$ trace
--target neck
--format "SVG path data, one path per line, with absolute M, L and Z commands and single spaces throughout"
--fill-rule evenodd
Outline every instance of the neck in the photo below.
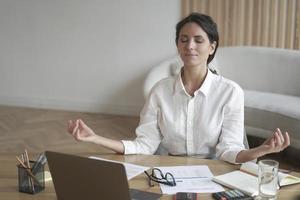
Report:
M 195 67 L 193 68 L 183 67 L 182 75 L 182 80 L 185 88 L 188 93 L 192 96 L 194 95 L 194 92 L 200 88 L 204 81 L 208 71 L 208 68 L 206 67 L 200 67 L 202 68 Z

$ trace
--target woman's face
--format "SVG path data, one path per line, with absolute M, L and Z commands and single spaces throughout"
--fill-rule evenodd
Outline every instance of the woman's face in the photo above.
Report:
M 214 54 L 213 53 L 215 49 L 215 41 L 214 43 L 210 43 L 209 39 L 205 31 L 197 24 L 193 22 L 184 25 L 181 29 L 179 35 L 177 46 L 178 52 L 183 62 L 185 67 L 196 67 L 201 66 L 199 67 L 207 66 L 207 60 L 209 56 L 209 55 Z

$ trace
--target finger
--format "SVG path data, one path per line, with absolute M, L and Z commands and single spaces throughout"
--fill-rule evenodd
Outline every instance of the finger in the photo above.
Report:
M 79 123 L 78 125 L 78 120 L 76 120 L 76 124 L 72 132 L 72 135 L 75 136 L 75 133 L 78 131 L 76 130 L 80 130 L 78 129 Z
M 79 122 L 81 126 L 85 128 L 88 127 L 80 118 Z
M 275 132 L 275 145 L 276 147 L 281 149 L 281 147 L 283 143 L 283 140 L 282 142 L 278 132 Z
M 83 128 L 86 126 L 80 118 L 78 121 L 80 127 Z
M 76 131 L 74 136 L 77 141 L 80 141 L 81 140 L 79 130 L 78 128 L 77 131 Z
M 70 120 L 71 121 L 70 126 L 70 131 L 73 132 L 73 131 L 76 126 L 76 121 Z
M 281 141 L 283 141 L 280 143 L 284 143 L 284 138 L 282 133 L 280 129 L 278 127 L 277 130 L 276 130 L 279 136 Z
M 279 152 L 283 150 L 284 148 L 283 147 L 284 141 L 282 141 L 280 137 L 278 132 L 276 132 L 275 144 L 274 151 L 275 152 Z
M 290 144 L 290 138 L 288 132 L 285 132 L 284 137 L 284 141 L 282 150 L 289 146 Z

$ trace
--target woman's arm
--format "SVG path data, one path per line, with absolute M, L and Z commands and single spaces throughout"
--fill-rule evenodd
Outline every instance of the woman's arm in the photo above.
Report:
M 68 132 L 78 141 L 91 142 L 112 150 L 118 153 L 124 154 L 124 146 L 122 142 L 118 140 L 115 140 L 103 137 L 98 135 L 94 133 L 94 131 L 90 128 L 80 119 L 79 119 L 75 121 L 70 120 L 68 124 Z
M 281 130 L 278 127 L 274 132 L 274 133 L 270 138 L 266 139 L 264 143 L 258 147 L 247 150 L 243 150 L 238 153 L 236 157 L 236 163 L 241 163 L 253 160 L 267 154 L 279 152 L 283 150 L 288 146 L 290 145 L 290 139 L 288 133 L 282 134 Z
M 79 119 L 74 121 L 69 120 L 68 127 L 68 132 L 78 141 L 91 142 L 97 144 L 121 154 L 154 154 L 162 139 L 160 131 L 158 127 L 158 111 L 157 100 L 156 96 L 159 96 L 160 93 L 165 91 L 158 91 L 155 86 L 151 91 L 141 112 L 139 125 L 136 129 L 136 138 L 133 140 L 115 140 L 111 139 L 95 134 L 93 130 L 86 125 L 83 121 Z

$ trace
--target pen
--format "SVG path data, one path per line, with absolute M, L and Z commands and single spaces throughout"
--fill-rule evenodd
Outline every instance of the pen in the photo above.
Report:
M 36 173 L 40 168 L 44 163 L 45 165 L 46 159 L 46 158 L 44 154 L 43 153 L 39 155 L 36 162 L 34 164 L 32 168 L 32 172 L 35 176 Z

